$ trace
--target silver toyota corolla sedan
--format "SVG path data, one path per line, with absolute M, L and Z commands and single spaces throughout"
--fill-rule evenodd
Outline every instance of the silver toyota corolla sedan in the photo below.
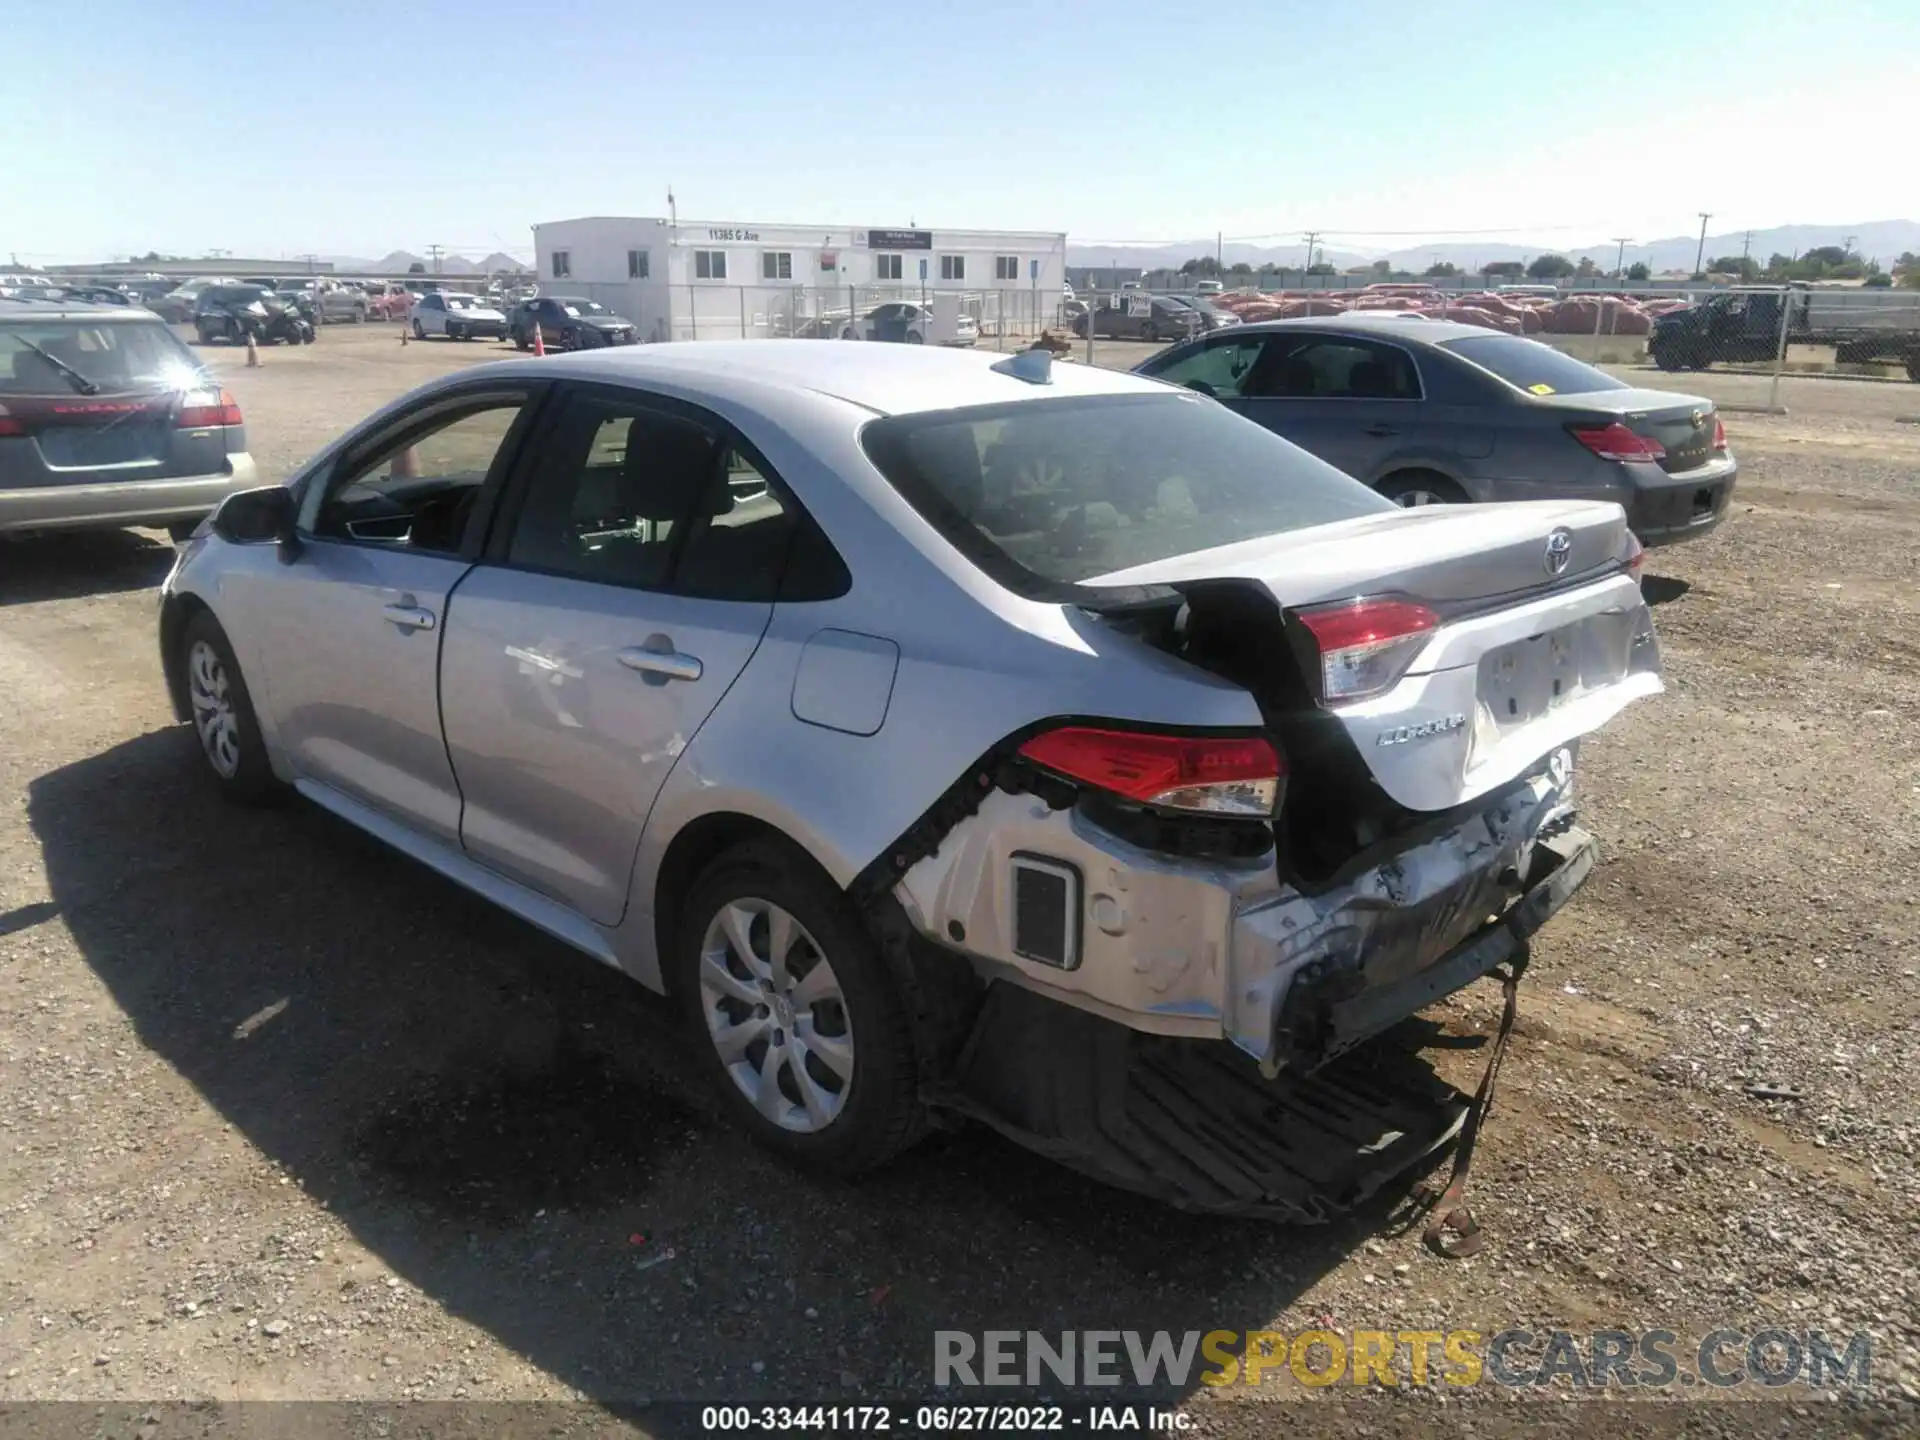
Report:
M 578 949 L 677 999 L 720 1092 L 757 1136 L 797 1159 L 851 1172 L 885 1161 L 940 1115 L 967 1114 L 1087 1172 L 1196 1208 L 1322 1216 L 1449 1137 L 1461 1117 L 1382 1055 L 1396 1021 L 1507 963 L 1588 875 L 1595 853 L 1569 798 L 1578 739 L 1661 686 L 1657 648 L 1620 507 L 1579 501 L 1406 511 L 1215 401 L 1151 379 L 1022 356 L 766 341 L 653 346 L 482 366 L 435 381 L 378 412 L 279 487 L 232 497 L 183 550 L 163 590 L 159 641 L 172 699 L 218 785 L 244 801 L 296 792 Z

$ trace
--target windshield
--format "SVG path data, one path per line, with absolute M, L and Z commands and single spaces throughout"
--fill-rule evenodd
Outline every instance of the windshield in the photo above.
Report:
M 1623 382 L 1539 342 L 1508 335 L 1486 335 L 1443 341 L 1440 347 L 1487 370 L 1516 389 L 1535 395 L 1581 394 L 1630 388 Z
M 890 483 L 961 552 L 1009 589 L 1032 594 L 1186 553 L 1392 509 L 1392 503 L 1337 470 L 1213 401 L 1170 394 L 1034 401 L 881 420 L 861 432 L 865 452 Z
M 0 324 L 0 394 L 37 395 L 69 394 L 80 388 L 60 367 L 64 365 L 104 393 L 193 389 L 206 382 L 193 356 L 165 325 L 151 322 L 90 323 L 55 319 L 43 322 Z
M 460 295 L 448 295 L 445 300 L 447 307 L 452 310 L 463 310 L 477 308 L 481 303 L 471 296 L 462 294 Z
M 589 300 L 569 300 L 560 302 L 563 308 L 570 317 L 578 318 L 584 315 L 602 315 L 610 313 L 604 306 Z

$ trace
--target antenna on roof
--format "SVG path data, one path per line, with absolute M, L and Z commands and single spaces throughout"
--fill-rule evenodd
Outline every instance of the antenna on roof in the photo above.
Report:
M 1046 349 L 1029 349 L 1014 354 L 990 366 L 994 372 L 1007 375 L 1031 384 L 1043 385 L 1051 383 L 1052 354 Z

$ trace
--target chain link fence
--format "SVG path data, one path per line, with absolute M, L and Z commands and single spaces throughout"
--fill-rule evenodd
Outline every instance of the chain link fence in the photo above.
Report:
M 1062 314 L 1062 296 L 1032 287 L 956 292 L 915 285 L 736 285 L 699 283 L 668 286 L 666 313 L 641 326 L 647 339 L 700 340 L 755 338 L 858 339 L 877 338 L 908 339 L 908 334 L 878 333 L 905 324 L 922 340 L 928 343 L 971 343 L 1003 349 L 1032 341 L 1044 331 L 1059 331 L 1070 319 Z M 938 334 L 937 320 L 949 297 L 954 302 L 953 313 L 966 320 L 951 337 Z M 913 307 L 921 318 L 903 320 L 894 307 Z

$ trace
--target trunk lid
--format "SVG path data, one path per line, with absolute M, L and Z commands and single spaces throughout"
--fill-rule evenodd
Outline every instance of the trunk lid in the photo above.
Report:
M 1177 556 L 1099 577 L 1091 586 L 1179 586 L 1184 583 L 1239 578 L 1257 582 L 1284 606 L 1300 606 L 1388 591 L 1449 608 L 1536 591 L 1615 564 L 1624 551 L 1626 526 L 1624 510 L 1610 502 L 1540 501 L 1486 506 L 1427 506 L 1393 510 Z M 1558 530 L 1566 530 L 1570 544 L 1565 565 L 1549 568 L 1548 539 Z
M 1568 424 L 1606 424 L 1617 419 L 1635 433 L 1657 440 L 1667 452 L 1659 463 L 1668 473 L 1695 469 L 1711 460 L 1716 417 L 1714 402 L 1704 398 L 1657 391 L 1632 389 L 1533 398 L 1531 404 L 1567 411 Z
M 1372 696 L 1324 707 L 1319 713 L 1337 722 L 1381 790 L 1404 809 L 1427 812 L 1451 809 L 1532 772 L 1549 756 L 1605 723 L 1633 700 L 1661 692 L 1657 643 L 1640 588 L 1619 563 L 1625 549 L 1625 514 L 1612 503 L 1547 501 L 1493 506 L 1421 507 L 1355 519 L 1191 554 L 1102 577 L 1095 585 L 1198 586 L 1238 580 L 1263 588 L 1284 609 L 1288 630 L 1305 631 L 1290 613 L 1304 607 L 1370 596 L 1401 596 L 1435 610 L 1439 621 L 1390 687 Z M 1301 665 L 1285 636 L 1275 635 L 1269 651 L 1272 665 Z M 1564 551 L 1567 563 L 1556 569 L 1549 559 Z

